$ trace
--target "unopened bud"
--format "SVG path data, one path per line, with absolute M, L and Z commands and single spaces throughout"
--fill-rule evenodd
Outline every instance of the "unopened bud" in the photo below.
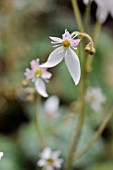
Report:
M 96 51 L 92 43 L 88 43 L 90 44 L 86 45 L 85 50 L 86 53 L 92 56 L 93 55 L 97 52 Z
M 22 83 L 22 87 L 28 87 L 29 81 L 27 80 L 23 80 Z

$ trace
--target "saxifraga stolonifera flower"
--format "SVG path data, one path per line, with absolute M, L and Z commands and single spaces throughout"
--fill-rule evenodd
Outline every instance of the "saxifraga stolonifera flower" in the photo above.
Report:
M 63 159 L 59 158 L 61 153 L 61 151 L 52 151 L 50 147 L 46 147 L 39 156 L 40 158 L 37 163 L 38 166 L 40 167 L 44 167 L 45 170 L 49 170 L 60 169 L 63 162 Z
M 80 62 L 78 57 L 74 50 L 77 49 L 77 45 L 79 44 L 80 40 L 81 39 L 73 39 L 77 36 L 76 34 L 73 38 L 71 35 L 66 29 L 65 32 L 62 36 L 62 39 L 57 37 L 51 37 L 49 38 L 53 41 L 51 43 L 55 45 L 52 47 L 57 47 L 49 56 L 47 62 L 46 62 L 40 66 L 43 67 L 44 69 L 44 67 L 48 68 L 53 67 L 60 63 L 63 59 L 64 57 L 66 65 L 70 73 L 70 74 L 74 81 L 74 82 L 76 86 L 79 82 L 81 74 Z
M 45 83 L 49 81 L 48 80 L 51 78 L 52 74 L 46 70 L 48 69 L 46 68 L 44 68 L 40 67 L 39 59 L 35 60 L 32 60 L 31 63 L 31 69 L 27 68 L 26 69 L 25 73 L 23 74 L 25 75 L 27 80 L 32 80 L 33 83 L 34 81 L 35 87 L 36 89 L 39 94 L 44 97 L 48 97 L 48 95 L 46 91 L 46 88 Z

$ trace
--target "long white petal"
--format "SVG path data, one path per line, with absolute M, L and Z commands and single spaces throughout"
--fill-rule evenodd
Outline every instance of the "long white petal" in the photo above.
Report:
M 48 95 L 46 91 L 46 88 L 45 83 L 42 79 L 38 78 L 35 83 L 35 86 L 37 91 L 40 95 L 44 97 L 48 97 Z
M 62 48 L 64 47 L 59 47 L 55 49 L 49 56 L 47 62 L 39 66 L 42 67 L 47 67 L 47 68 L 56 66 L 58 64 L 62 61 L 64 56 L 64 52 L 62 52 Z
M 67 51 L 67 53 L 65 57 L 65 61 L 68 69 L 75 83 L 75 85 L 77 85 L 80 79 L 81 74 L 80 63 L 79 59 L 76 53 L 70 48 L 68 48 Z

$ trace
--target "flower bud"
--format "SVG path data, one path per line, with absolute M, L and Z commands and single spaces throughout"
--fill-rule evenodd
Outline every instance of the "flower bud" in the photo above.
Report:
M 28 87 L 29 81 L 27 80 L 23 80 L 22 83 L 22 87 L 25 87 L 23 88 Z
M 96 51 L 92 43 L 90 43 L 86 45 L 85 50 L 85 51 L 87 54 L 92 56 L 93 55 L 97 52 Z

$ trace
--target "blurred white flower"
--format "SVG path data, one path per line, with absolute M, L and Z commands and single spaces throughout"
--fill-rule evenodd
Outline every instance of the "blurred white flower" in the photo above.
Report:
M 62 36 L 62 39 L 57 37 L 51 37 L 49 38 L 53 41 L 51 43 L 55 45 L 52 47 L 57 47 L 49 56 L 47 62 L 41 65 L 41 67 L 46 67 L 48 68 L 53 67 L 60 63 L 64 58 L 65 60 L 65 62 L 71 76 L 74 81 L 74 82 L 76 86 L 79 82 L 81 74 L 80 62 L 78 57 L 74 50 L 75 49 L 77 49 L 77 47 L 80 41 L 80 39 L 73 39 L 77 36 L 76 34 L 73 38 L 71 35 L 66 29 L 65 32 Z
M 99 18 L 102 23 L 105 22 L 106 18 L 107 19 L 108 14 L 111 14 L 112 18 L 113 16 L 113 0 L 90 0 L 92 3 L 92 1 L 96 1 L 95 2 L 97 5 L 98 7 L 97 12 L 96 16 L 97 14 L 97 18 Z M 90 1 L 89 0 L 83 0 L 84 4 L 86 4 Z
M 4 155 L 4 153 L 2 152 L 0 152 L 0 161 Z
M 60 151 L 54 151 L 54 152 L 50 149 L 52 148 L 46 147 L 40 155 L 40 158 L 38 162 L 37 161 L 37 165 L 40 167 L 44 167 L 46 169 L 44 170 L 49 170 L 60 169 L 61 167 L 62 162 L 63 164 L 63 159 L 59 158 L 59 157 L 61 153 Z
M 59 106 L 59 102 L 60 102 L 58 97 L 56 96 L 52 96 L 50 97 L 45 101 L 44 106 L 44 111 L 45 115 L 48 115 L 46 116 L 52 119 L 56 119 L 59 115 L 58 116 Z
M 101 112 L 103 108 L 102 105 L 105 103 L 106 99 L 106 98 L 102 92 L 102 91 L 99 87 L 93 88 L 94 87 L 90 88 L 92 87 L 88 88 L 86 94 L 85 98 L 86 102 L 90 104 L 92 108 L 95 112 Z

